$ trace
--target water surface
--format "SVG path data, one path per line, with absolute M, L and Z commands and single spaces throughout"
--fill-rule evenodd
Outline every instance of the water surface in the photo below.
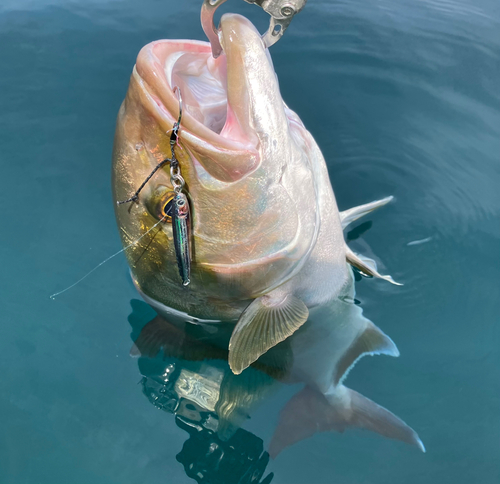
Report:
M 354 225 L 348 236 L 352 249 L 377 259 L 383 270 L 405 284 L 402 288 L 366 278 L 355 283 L 363 313 L 393 338 L 401 352 L 400 358 L 364 358 L 350 374 L 346 384 L 399 415 L 420 434 L 428 452 L 360 430 L 319 434 L 288 448 L 268 463 L 263 477 L 274 472 L 273 483 L 467 484 L 500 482 L 500 356 L 499 343 L 500 195 L 500 11 L 497 0 L 424 1 L 368 0 L 332 1 L 311 0 L 272 52 L 284 99 L 301 117 L 324 153 L 340 209 L 345 209 L 393 194 L 396 202 Z M 200 0 L 173 2 L 117 0 L 69 1 L 58 0 L 4 1 L 0 7 L 0 137 L 2 169 L 1 301 L 0 358 L 2 373 L 0 453 L 0 483 L 192 483 L 177 456 L 190 436 L 169 413 L 156 408 L 144 394 L 144 379 L 159 371 L 159 362 L 129 358 L 132 338 L 155 315 L 139 298 L 130 281 L 124 256 L 114 259 L 75 288 L 53 301 L 48 296 L 68 285 L 120 248 L 110 193 L 110 162 L 115 120 L 138 50 L 156 38 L 204 38 L 198 19 Z M 261 401 L 237 435 L 239 445 L 259 454 L 267 449 L 282 408 L 300 386 L 282 385 Z M 254 6 L 231 0 L 221 10 L 247 14 L 263 32 L 268 18 Z M 222 473 L 208 482 L 233 483 L 236 472 Z

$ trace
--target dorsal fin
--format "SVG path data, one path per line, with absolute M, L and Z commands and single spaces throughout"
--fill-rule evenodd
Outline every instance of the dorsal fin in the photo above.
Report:
M 341 221 L 342 227 L 344 229 L 351 223 L 365 215 L 385 205 L 393 200 L 394 196 L 390 196 L 383 199 L 375 201 L 349 209 L 345 211 L 339 213 Z
M 290 294 L 285 293 L 278 289 L 268 294 L 255 299 L 242 314 L 232 334 L 229 344 L 229 364 L 235 375 L 240 373 L 269 349 L 287 338 L 297 330 L 307 320 L 309 312 L 305 304 L 299 299 Z
M 379 278 L 387 281 L 395 285 L 401 286 L 402 284 L 397 282 L 393 280 L 391 276 L 387 275 L 381 275 L 377 270 L 376 264 L 374 260 L 364 257 L 359 256 L 356 254 L 346 245 L 346 258 L 348 263 L 359 270 L 364 274 L 370 276 Z
M 348 349 L 338 363 L 334 377 L 334 385 L 341 384 L 359 359 L 366 355 L 374 355 L 383 354 L 396 357 L 400 356 L 396 346 L 392 340 L 369 320 L 368 325 L 364 331 L 358 337 Z

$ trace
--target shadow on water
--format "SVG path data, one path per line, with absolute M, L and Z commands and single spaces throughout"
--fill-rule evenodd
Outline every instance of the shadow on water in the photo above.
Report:
M 131 300 L 132 312 L 129 317 L 134 342 L 130 355 L 138 358 L 142 392 L 153 406 L 175 416 L 176 425 L 190 434 L 176 458 L 184 467 L 186 474 L 200 483 L 221 484 L 271 483 L 273 472 L 264 477 L 270 457 L 274 458 L 284 449 L 319 432 L 331 431 L 342 432 L 350 427 L 363 428 L 416 446 L 425 451 L 417 434 L 401 420 L 389 411 L 342 384 L 351 369 L 362 356 L 380 354 L 399 356 L 399 352 L 391 339 L 365 317 L 355 297 L 353 276 L 338 298 L 327 307 L 313 309 L 308 322 L 292 336 L 269 351 L 240 375 L 233 375 L 227 362 L 231 325 L 196 325 L 189 323 L 172 323 L 158 315 L 144 325 L 144 318 L 151 310 L 144 302 Z M 264 447 L 264 440 L 243 428 L 254 410 L 284 384 L 304 384 L 303 388 L 287 402 L 281 412 L 268 449 Z

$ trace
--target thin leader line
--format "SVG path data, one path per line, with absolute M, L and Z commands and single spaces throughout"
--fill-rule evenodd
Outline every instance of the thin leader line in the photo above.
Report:
M 118 255 L 131 247 L 135 245 L 161 223 L 167 218 L 165 216 L 161 219 L 146 232 L 133 242 L 119 251 L 110 256 L 100 263 L 90 271 L 77 281 L 63 290 L 56 293 L 50 296 L 50 299 L 54 299 L 58 296 L 64 293 L 75 286 L 81 282 L 89 276 L 100 267 Z

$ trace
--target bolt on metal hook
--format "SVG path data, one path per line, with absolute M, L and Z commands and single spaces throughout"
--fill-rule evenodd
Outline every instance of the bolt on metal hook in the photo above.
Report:
M 259 6 L 271 16 L 270 25 L 268 31 L 261 37 L 267 49 L 274 44 L 281 38 L 291 22 L 292 18 L 304 8 L 307 0 L 244 0 L 248 3 L 255 4 Z M 201 21 L 203 29 L 211 44 L 213 57 L 218 58 L 222 52 L 222 47 L 219 40 L 219 30 L 214 23 L 214 15 L 217 8 L 228 0 L 204 0 L 201 11 Z

